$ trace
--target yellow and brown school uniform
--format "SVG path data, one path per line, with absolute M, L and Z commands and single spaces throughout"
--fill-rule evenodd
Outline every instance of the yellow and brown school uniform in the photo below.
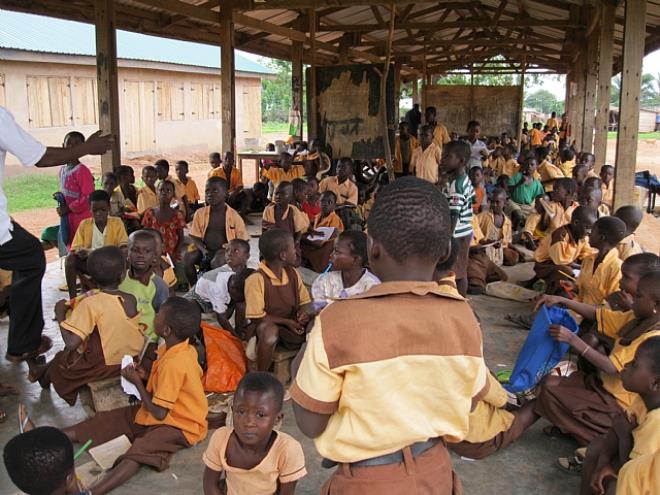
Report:
M 447 129 L 444 125 L 440 123 L 436 123 L 433 129 L 433 142 L 441 151 L 444 145 L 450 142 L 450 137 Z
M 496 170 L 497 175 L 505 175 L 510 178 L 517 174 L 520 170 L 520 167 L 518 163 L 515 159 L 512 158 L 503 162 L 501 170 L 498 171 Z
M 582 302 L 586 304 L 599 306 L 605 304 L 607 296 L 619 290 L 619 282 L 621 278 L 621 268 L 622 262 L 619 257 L 617 249 L 613 247 L 605 256 L 599 265 L 594 270 L 594 266 L 597 254 L 593 254 L 584 258 L 577 281 L 578 293 L 578 301 Z
M 604 183 L 601 184 L 602 197 L 602 201 L 609 206 L 611 207 L 613 206 L 614 184 L 613 180 L 607 185 Z
M 414 151 L 419 145 L 418 140 L 414 136 L 410 136 L 408 142 L 408 147 L 409 155 L 405 157 L 402 155 L 401 142 L 401 138 L 397 134 L 395 143 L 394 166 L 394 173 L 402 174 L 404 171 L 403 165 L 404 161 L 409 164 L 408 171 L 412 170 L 412 167 L 410 165 L 412 161 L 412 155 Z
M 302 258 L 307 261 L 313 270 L 318 273 L 322 272 L 328 265 L 331 254 L 334 248 L 334 239 L 325 242 L 319 247 L 305 243 L 301 243 Z M 321 227 L 335 228 L 339 233 L 344 230 L 343 222 L 339 216 L 333 211 L 327 216 L 322 218 L 321 214 L 317 215 L 314 221 L 312 228 L 317 229 Z
M 512 225 L 510 219 L 504 215 L 502 226 L 498 228 L 495 224 L 493 212 L 489 211 L 485 211 L 477 215 L 477 220 L 485 239 L 493 241 L 497 240 L 501 241 L 501 247 L 497 249 L 491 246 L 486 248 L 486 253 L 491 260 L 498 266 L 504 265 L 509 266 L 515 265 L 518 261 L 519 257 L 518 252 L 509 247 L 512 242 Z
M 461 442 L 453 443 L 451 438 L 447 438 L 449 449 L 461 456 L 472 459 L 483 459 L 506 447 L 518 438 L 524 431 L 520 424 L 516 425 L 516 415 L 505 409 L 508 397 L 506 391 L 495 378 L 489 373 L 489 386 L 487 394 L 478 402 L 470 413 L 469 420 L 470 427 L 467 435 Z
M 555 128 L 559 129 L 560 125 L 558 119 L 550 117 L 546 122 L 546 124 L 549 130 L 551 130 L 554 128 Z
M 123 246 L 127 245 L 128 238 L 124 224 L 120 218 L 109 216 L 103 233 L 103 246 Z M 82 249 L 89 249 L 93 248 L 94 229 L 96 228 L 93 218 L 87 218 L 82 221 L 78 227 L 71 245 L 71 250 Z
M 549 181 L 553 181 L 556 179 L 563 178 L 564 175 L 560 168 L 551 163 L 549 160 L 545 160 L 538 166 L 537 171 L 540 177 L 539 181 L 540 180 L 543 184 L 544 188 L 546 192 L 551 192 L 553 189 L 553 182 L 546 182 Z
M 575 372 L 554 385 L 544 385 L 537 398 L 535 412 L 548 420 L 563 431 L 570 433 L 582 445 L 588 445 L 596 436 L 604 434 L 612 427 L 614 416 L 624 413 L 634 413 L 634 401 L 637 394 L 625 390 L 618 373 L 633 360 L 638 347 L 649 338 L 660 335 L 660 325 L 656 323 L 645 331 L 639 332 L 639 321 L 635 319 L 631 311 L 623 313 L 600 307 L 596 312 L 598 332 L 615 339 L 614 346 L 608 357 L 617 370 L 617 374 L 609 375 L 603 372 L 596 374 L 587 374 L 581 371 Z
M 159 206 L 159 199 L 158 194 L 147 186 L 145 186 L 138 190 L 137 211 L 141 216 L 148 208 L 155 208 Z
M 310 303 L 311 299 L 299 273 L 294 267 L 287 266 L 283 270 L 279 279 L 266 263 L 261 261 L 258 271 L 247 278 L 245 284 L 246 307 L 245 312 L 245 317 L 252 320 L 259 319 L 269 315 L 296 320 L 299 309 L 303 306 Z M 305 340 L 305 335 L 296 334 L 286 327 L 279 326 L 280 343 L 285 347 L 291 349 L 298 349 Z
M 466 274 L 469 288 L 478 288 L 485 289 L 487 283 L 497 281 L 506 281 L 508 278 L 505 272 L 496 264 L 491 260 L 485 250 L 481 250 L 474 252 L 468 251 L 468 262 L 466 268 Z M 478 247 L 485 236 L 481 228 L 478 216 L 474 215 L 471 220 L 473 230 L 473 234 L 469 247 Z
M 639 457 L 624 464 L 619 472 L 616 487 L 616 495 L 652 495 L 660 493 L 660 449 L 654 453 Z
M 207 178 L 215 177 L 219 177 L 227 182 L 227 192 L 230 193 L 234 192 L 236 189 L 243 186 L 242 175 L 239 169 L 235 167 L 232 168 L 229 181 L 222 165 L 219 166 L 213 169 L 208 173 Z M 286 179 L 281 179 L 278 183 L 282 180 L 288 180 Z
M 541 229 L 541 220 L 543 219 L 542 215 L 535 211 L 535 212 L 529 215 L 525 221 L 523 232 L 530 233 L 535 240 L 541 240 L 547 235 L 548 231 Z
M 535 128 L 534 128 L 530 130 L 531 136 L 531 144 L 533 147 L 542 145 L 543 137 L 543 132 Z
M 375 202 L 375 198 L 371 196 L 366 202 L 361 205 L 357 205 L 356 211 L 358 215 L 364 224 L 366 224 L 368 220 L 371 211 Z
M 617 249 L 618 250 L 620 259 L 624 261 L 629 257 L 644 252 L 641 246 L 635 239 L 635 234 L 633 233 L 626 237 L 618 244 Z
M 566 209 L 561 203 L 554 201 L 542 201 L 544 210 L 545 210 L 548 221 L 548 225 L 546 232 L 552 232 L 563 225 L 571 223 L 572 215 L 576 208 L 580 206 L 579 202 L 573 201 Z
M 92 418 L 75 426 L 74 429 L 79 438 L 91 439 L 94 445 L 99 445 L 125 433 L 132 443 L 131 449 L 117 459 L 116 464 L 125 459 L 153 467 L 160 471 L 167 469 L 172 456 L 176 451 L 193 446 L 206 437 L 208 426 L 206 418 L 208 411 L 208 404 L 202 384 L 202 369 L 198 366 L 197 351 L 186 340 L 169 348 L 163 346 L 158 349 L 158 358 L 153 364 L 146 388 L 152 395 L 152 403 L 168 410 L 164 419 L 160 420 L 150 414 L 145 406 L 131 406 L 97 414 Z
M 294 235 L 306 232 L 310 224 L 308 216 L 294 205 L 288 205 L 280 220 L 276 219 L 276 204 L 269 204 L 264 210 L 262 218 L 262 232 L 275 228 L 287 230 Z
M 300 165 L 292 165 L 290 169 L 287 171 L 280 167 L 271 166 L 268 170 L 263 171 L 262 175 L 271 181 L 276 188 L 281 182 L 285 181 L 290 182 L 297 178 L 301 178 L 305 176 L 304 168 Z
M 175 187 L 183 188 L 185 191 L 185 195 L 189 203 L 194 203 L 200 201 L 200 196 L 198 188 L 196 183 L 193 179 L 189 177 L 185 185 L 178 177 L 174 179 Z
M 414 493 L 449 494 L 458 486 L 454 484 L 450 458 L 442 438 L 449 435 L 461 441 L 469 431 L 469 414 L 473 398 L 481 397 L 487 390 L 487 369 L 483 360 L 481 332 L 472 310 L 463 298 L 443 291 L 437 282 L 398 281 L 382 283 L 359 295 L 332 304 L 324 309 L 315 321 L 300 368 L 290 391 L 293 400 L 308 411 L 330 415 L 326 430 L 314 439 L 317 452 L 341 465 L 321 490 L 323 494 L 366 495 L 387 493 L 393 495 Z M 388 454 L 400 455 L 403 461 L 394 460 L 378 466 L 369 464 Z
M 496 175 L 500 175 L 500 173 L 503 168 L 506 161 L 503 156 L 499 156 L 495 158 L 490 155 L 487 161 L 487 167 L 493 170 Z
M 358 186 L 349 179 L 339 184 L 339 180 L 337 176 L 330 176 L 332 177 L 327 177 L 320 182 L 319 187 L 319 193 L 322 193 L 326 191 L 331 191 L 337 196 L 337 206 L 343 205 L 350 202 L 353 206 L 358 204 Z
M 249 240 L 249 236 L 243 220 L 239 214 L 233 209 L 225 204 L 226 211 L 225 216 L 225 233 L 227 242 L 237 239 Z M 190 231 L 190 235 L 203 239 L 209 224 L 211 211 L 211 206 L 207 206 L 197 210 L 194 214 Z
M 119 376 L 121 361 L 124 355 L 138 356 L 144 345 L 144 334 L 139 322 L 139 314 L 131 318 L 126 315 L 121 297 L 98 291 L 95 291 L 77 299 L 74 307 L 70 314 L 59 326 L 82 339 L 82 343 L 78 349 L 69 352 L 61 351 L 56 354 L 49 367 L 49 371 L 53 386 L 59 395 L 70 405 L 74 405 L 80 388 L 91 382 Z
M 413 152 L 411 160 L 410 168 L 415 171 L 415 175 L 419 178 L 426 180 L 434 184 L 438 182 L 439 169 L 442 153 L 441 148 L 433 142 L 425 149 L 421 146 L 417 147 Z
M 564 162 L 560 162 L 559 167 L 563 173 L 565 177 L 572 177 L 572 173 L 573 169 L 575 166 L 575 160 L 573 159 L 574 160 L 569 160 Z
M 641 398 L 638 394 L 633 401 L 632 409 L 636 412 L 635 416 L 637 421 L 638 426 L 632 430 L 633 446 L 629 456 L 630 459 L 635 459 L 642 456 L 660 451 L 660 408 L 653 409 L 649 412 Z

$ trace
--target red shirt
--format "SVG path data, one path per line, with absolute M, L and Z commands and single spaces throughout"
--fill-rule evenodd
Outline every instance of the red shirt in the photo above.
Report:
M 316 217 L 316 216 L 320 214 L 321 210 L 320 206 L 320 202 L 316 202 L 315 204 L 311 204 L 305 201 L 302 205 L 302 209 L 304 213 L 306 213 L 310 220 L 313 221 Z

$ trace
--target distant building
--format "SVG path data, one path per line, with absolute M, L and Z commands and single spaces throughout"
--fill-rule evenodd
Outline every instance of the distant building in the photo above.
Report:
M 639 119 L 639 125 L 638 132 L 642 133 L 653 132 L 656 130 L 656 116 L 659 114 L 653 109 L 640 108 Z M 611 105 L 609 113 L 609 131 L 616 131 L 618 127 L 619 113 L 619 108 Z
M 220 48 L 212 46 L 118 31 L 117 38 L 121 146 L 123 157 L 170 152 L 220 151 L 221 131 Z M 60 144 L 66 132 L 75 129 L 87 135 L 98 128 L 97 91 L 94 29 L 92 25 L 0 10 L 0 104 L 12 112 L 19 123 L 41 141 L 51 145 Z M 236 122 L 237 144 L 240 148 L 261 137 L 261 78 L 272 74 L 271 70 L 236 53 Z

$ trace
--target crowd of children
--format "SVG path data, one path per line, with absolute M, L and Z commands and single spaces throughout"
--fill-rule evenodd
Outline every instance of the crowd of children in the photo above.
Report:
M 302 143 L 262 166 L 258 184 L 246 189 L 231 152 L 211 154 L 203 199 L 185 161 L 176 162 L 174 178 L 165 159 L 141 168 L 142 188 L 135 187 L 135 171 L 127 165 L 102 176 L 100 189 L 73 184 L 88 178 L 79 161 L 63 167 L 60 215 L 69 215 L 65 267 L 68 296 L 54 307 L 64 346 L 48 363 L 42 355 L 28 360 L 28 379 L 54 391 L 72 406 L 86 383 L 120 376 L 137 387 L 142 405 L 109 411 L 62 430 L 35 426 L 24 407 L 20 407 L 20 434 L 4 447 L 5 464 L 14 483 L 26 493 L 79 493 L 70 445 L 92 439 L 95 446 L 125 433 L 133 445 L 87 493 L 107 493 L 137 473 L 143 464 L 164 471 L 176 451 L 193 446 L 206 438 L 208 407 L 202 380 L 205 366 L 201 314 L 211 313 L 219 325 L 242 343 L 256 370 L 245 375 L 234 393 L 230 425 L 214 432 L 203 456 L 205 494 L 292 494 L 307 468 L 300 443 L 277 429 L 286 392 L 270 371 L 277 348 L 296 352 L 290 396 L 301 433 L 312 438 L 327 467 L 337 466 L 321 494 L 420 493 L 461 493 L 448 450 L 477 460 L 511 445 L 540 416 L 549 421 L 548 435 L 570 435 L 586 448 L 559 462 L 566 470 L 583 473 L 581 494 L 614 493 L 650 481 L 648 473 L 659 465 L 658 394 L 660 387 L 660 257 L 644 252 L 634 237 L 643 215 L 635 205 L 613 209 L 613 167 L 604 164 L 597 176 L 593 154 L 579 152 L 558 137 L 562 125 L 553 113 L 545 127 L 535 123 L 518 147 L 506 134 L 484 141 L 479 121 L 469 121 L 464 138 L 449 134 L 430 106 L 416 137 L 404 121 L 394 143 L 393 183 L 382 162 L 365 163 L 342 156 L 333 164 L 318 142 Z M 465 295 L 487 293 L 489 283 L 508 279 L 503 267 L 533 259 L 534 278 L 523 284 L 544 293 L 536 305 L 561 305 L 582 318 L 578 335 L 558 325 L 548 331 L 556 341 L 566 342 L 584 365 L 567 377 L 546 376 L 535 399 L 512 411 L 506 392 L 485 365 L 480 325 Z M 261 213 L 258 267 L 250 267 L 249 213 Z M 300 268 L 313 272 L 315 281 L 306 286 Z M 121 369 L 122 357 L 129 355 L 135 363 Z M 82 138 L 70 132 L 64 144 Z

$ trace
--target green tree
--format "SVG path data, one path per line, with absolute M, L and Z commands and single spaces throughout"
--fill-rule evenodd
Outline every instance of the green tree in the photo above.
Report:
M 557 112 L 560 115 L 563 111 L 563 102 L 557 100 L 554 94 L 549 91 L 544 89 L 540 89 L 529 95 L 525 99 L 525 107 L 532 108 L 535 110 L 545 113 Z
M 290 62 L 277 59 L 264 58 L 259 62 L 275 70 L 274 77 L 262 79 L 262 120 L 265 122 L 288 122 L 288 117 L 291 106 L 291 72 L 292 70 Z

